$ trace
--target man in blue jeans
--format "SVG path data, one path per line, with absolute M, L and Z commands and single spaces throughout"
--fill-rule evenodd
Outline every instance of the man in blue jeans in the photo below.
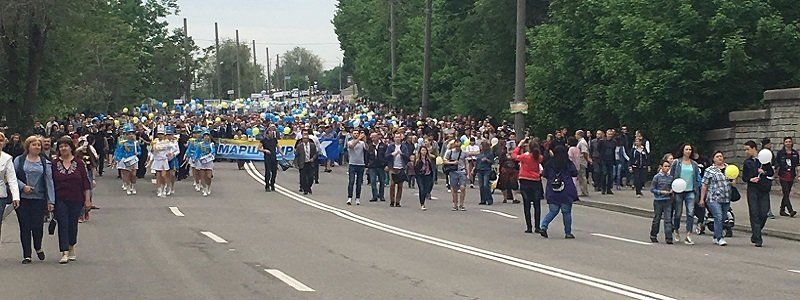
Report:
M 353 190 L 355 184 L 355 204 L 360 206 L 360 198 L 366 159 L 366 135 L 362 133 L 359 129 L 354 129 L 352 132 L 352 139 L 347 144 L 348 160 L 349 164 L 348 171 L 348 185 L 347 189 L 348 195 L 347 205 L 351 205 L 353 196 Z
M 600 173 L 601 189 L 602 194 L 613 195 L 612 189 L 613 187 L 616 143 L 614 137 L 614 131 L 611 129 L 607 130 L 606 138 L 598 142 L 598 145 L 601 157 Z
M 369 202 L 385 201 L 384 194 L 387 174 L 385 169 L 387 165 L 384 156 L 387 145 L 383 142 L 379 133 L 372 133 L 370 136 L 371 143 L 367 146 L 366 155 L 369 183 L 371 186 L 372 198 Z

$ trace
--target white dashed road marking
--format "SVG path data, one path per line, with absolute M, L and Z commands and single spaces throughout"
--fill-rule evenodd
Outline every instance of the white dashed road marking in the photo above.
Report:
M 301 282 L 295 279 L 279 270 L 275 269 L 263 269 L 268 273 L 292 287 L 298 291 L 305 292 L 314 292 L 315 290 L 307 286 Z
M 216 242 L 217 243 L 226 244 L 229 242 L 224 239 L 211 232 L 207 231 L 203 231 L 200 233 L 206 236 Z
M 644 242 L 630 239 L 613 236 L 604 234 L 596 233 L 591 233 L 591 235 L 595 236 L 600 237 L 617 240 L 632 243 L 643 245 L 652 245 L 652 243 L 648 242 Z
M 180 217 L 184 217 L 185 215 L 177 208 L 179 207 L 169 207 L 170 211 L 176 216 Z

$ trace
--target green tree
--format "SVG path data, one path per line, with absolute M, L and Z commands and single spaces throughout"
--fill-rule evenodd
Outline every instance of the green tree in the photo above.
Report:
M 216 68 L 217 60 L 220 64 L 219 69 L 219 80 L 221 80 L 221 89 L 223 98 L 228 98 L 227 91 L 232 90 L 237 91 L 237 46 L 235 41 L 231 39 L 227 39 L 220 42 L 220 47 L 217 52 L 211 47 L 204 50 L 206 54 L 199 67 L 199 97 L 211 97 L 216 95 L 217 87 L 219 86 Z M 257 64 L 253 64 L 252 55 L 252 50 L 247 44 L 240 44 L 238 48 L 239 59 L 241 63 L 240 68 L 240 80 L 242 95 L 233 95 L 238 98 L 246 98 L 250 96 L 250 93 L 257 93 L 265 89 L 266 83 L 266 78 L 263 71 L 265 69 L 263 65 Z
M 272 81 L 283 88 L 285 81 L 286 90 L 290 90 L 294 88 L 304 89 L 308 89 L 309 85 L 322 80 L 322 71 L 323 69 L 320 57 L 313 53 L 307 49 L 300 47 L 296 47 L 280 55 L 280 65 L 275 68 L 272 75 Z M 284 81 L 286 75 L 290 78 Z

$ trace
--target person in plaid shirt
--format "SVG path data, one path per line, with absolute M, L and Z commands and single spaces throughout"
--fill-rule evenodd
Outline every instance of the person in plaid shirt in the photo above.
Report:
M 707 206 L 714 218 L 714 228 L 713 239 L 714 243 L 720 246 L 728 245 L 723 237 L 723 222 L 727 217 L 727 213 L 730 208 L 731 182 L 724 176 L 723 171 L 727 165 L 724 162 L 724 157 L 722 151 L 716 151 L 713 156 L 713 166 L 708 167 L 702 179 L 701 196 L 699 202 L 700 207 Z

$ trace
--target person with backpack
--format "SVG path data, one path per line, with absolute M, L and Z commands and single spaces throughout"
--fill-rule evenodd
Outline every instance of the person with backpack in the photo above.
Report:
M 455 142 L 450 142 L 449 149 L 445 152 L 444 159 L 444 168 L 447 169 L 448 177 L 452 196 L 453 206 L 452 210 L 456 211 L 460 210 L 465 211 L 466 209 L 464 205 L 466 177 L 466 159 L 467 155 L 463 152 L 459 143 Z
M 549 211 L 541 222 L 540 229 L 540 235 L 545 238 L 548 238 L 547 230 L 550 223 L 557 215 L 560 211 L 562 213 L 565 235 L 566 240 L 575 238 L 571 231 L 572 219 L 571 211 L 573 202 L 578 200 L 577 189 L 573 181 L 574 177 L 578 176 L 578 171 L 570 160 L 568 156 L 567 150 L 564 146 L 559 144 L 553 150 L 553 158 L 546 163 L 542 176 L 547 179 L 547 184 L 545 190 L 545 197 L 548 203 Z
M 750 220 L 751 232 L 751 242 L 756 247 L 762 247 L 763 241 L 761 232 L 765 225 L 770 207 L 770 193 L 774 172 L 771 162 L 764 164 L 758 160 L 757 144 L 752 140 L 745 143 L 745 150 L 748 158 L 745 160 L 742 172 L 742 180 L 747 183 L 747 197 Z

